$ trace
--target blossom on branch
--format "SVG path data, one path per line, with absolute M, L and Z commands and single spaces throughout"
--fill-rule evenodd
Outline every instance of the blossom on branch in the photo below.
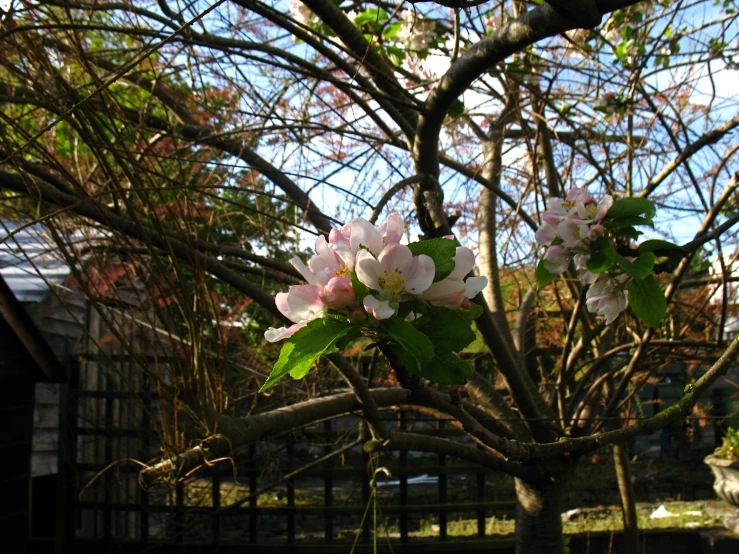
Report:
M 401 25 L 397 33 L 396 38 L 405 44 L 407 48 L 416 51 L 426 50 L 435 36 L 435 22 L 426 19 L 410 10 L 404 10 L 400 13 L 401 21 Z
M 574 260 L 578 276 L 584 283 L 591 286 L 587 293 L 586 304 L 588 310 L 606 318 L 606 323 L 611 323 L 628 304 L 628 295 L 626 287 L 630 278 L 617 267 L 609 268 L 603 273 L 593 273 L 588 267 L 594 243 L 604 237 L 608 238 L 608 231 L 602 223 L 613 203 L 612 196 L 606 195 L 598 203 L 585 188 L 572 188 L 564 198 L 550 198 L 547 203 L 547 210 L 542 217 L 542 223 L 536 234 L 537 242 L 548 246 L 542 261 L 544 269 L 554 275 L 563 274 Z M 608 248 L 613 249 L 611 242 L 606 240 Z M 602 249 L 602 244 L 596 243 Z
M 435 266 L 433 260 L 428 256 L 424 255 L 414 256 L 408 247 L 398 243 L 390 244 L 381 251 L 376 259 L 369 250 L 362 250 L 358 253 L 356 263 L 356 271 L 358 280 L 377 293 L 364 297 L 364 304 L 365 310 L 377 319 L 387 319 L 396 313 L 403 295 L 419 295 L 427 290 L 432 284 L 435 273 Z
M 455 267 L 449 276 L 433 284 L 422 294 L 422 298 L 434 305 L 455 309 L 462 307 L 468 308 L 470 299 L 474 297 L 486 287 L 488 282 L 487 277 L 483 276 L 465 278 L 474 267 L 475 259 L 474 253 L 468 248 L 459 246 L 456 250 L 454 258 Z

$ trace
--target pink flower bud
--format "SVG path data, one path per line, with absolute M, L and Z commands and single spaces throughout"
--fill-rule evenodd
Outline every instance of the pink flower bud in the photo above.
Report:
M 354 291 L 349 278 L 344 276 L 331 278 L 325 287 L 321 289 L 320 297 L 325 305 L 332 309 L 343 309 L 353 304 L 356 300 Z

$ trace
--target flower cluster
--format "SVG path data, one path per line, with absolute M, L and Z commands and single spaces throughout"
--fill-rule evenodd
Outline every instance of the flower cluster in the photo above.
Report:
M 410 10 L 404 10 L 400 13 L 401 25 L 397 32 L 396 38 L 410 49 L 416 51 L 420 51 L 427 48 L 435 36 L 435 22 L 423 18 Z
M 318 21 L 318 16 L 299 0 L 291 0 L 289 10 L 291 15 L 295 20 L 295 21 L 304 26 L 311 26 Z
M 613 203 L 612 197 L 607 195 L 598 203 L 585 188 L 572 188 L 564 199 L 554 197 L 547 202 L 547 210 L 542 218 L 542 223 L 536 234 L 536 241 L 548 246 L 543 263 L 546 270 L 553 274 L 562 274 L 573 261 L 579 277 L 590 286 L 586 296 L 586 305 L 590 311 L 606 318 L 606 323 L 611 323 L 627 305 L 628 295 L 626 288 L 628 275 L 611 271 L 595 274 L 588 270 L 587 264 L 591 256 L 591 247 L 594 241 L 607 236 L 607 230 L 601 223 Z
M 436 268 L 432 258 L 426 254 L 414 255 L 408 245 L 400 244 L 406 227 L 400 214 L 392 213 L 386 222 L 376 227 L 364 218 L 358 218 L 339 229 L 332 229 L 327 240 L 320 235 L 315 244 L 316 253 L 306 264 L 296 256 L 290 262 L 305 280 L 307 284 L 291 286 L 287 293 L 278 293 L 275 300 L 277 309 L 294 324 L 290 327 L 272 328 L 265 333 L 266 340 L 273 342 L 290 337 L 312 320 L 325 316 L 332 310 L 353 319 L 365 312 L 380 321 L 396 316 L 402 302 L 423 300 L 433 305 L 456 309 L 469 306 L 469 299 L 477 295 L 487 284 L 487 277 L 466 277 L 474 265 L 474 253 L 466 247 L 457 247 L 454 257 L 454 268 L 448 276 L 434 283 Z M 360 304 L 355 286 L 360 285 L 367 288 Z M 353 277 L 358 283 L 353 285 Z

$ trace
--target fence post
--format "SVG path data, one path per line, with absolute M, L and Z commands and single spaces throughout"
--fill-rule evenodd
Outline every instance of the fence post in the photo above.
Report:
M 294 544 L 295 538 L 295 498 L 294 477 L 290 477 L 287 481 L 287 504 L 288 508 L 287 523 L 287 543 L 291 545 Z M 292 463 L 294 451 L 292 435 L 288 435 L 287 440 L 287 453 L 289 462 L 287 469 L 289 473 L 293 470 Z
M 178 544 L 182 544 L 184 539 L 185 529 L 184 498 L 184 485 L 182 481 L 178 479 L 175 489 L 175 519 L 176 527 L 175 542 Z
M 330 472 L 334 465 L 333 461 L 329 460 L 325 466 L 326 472 L 324 478 L 324 503 L 326 508 L 331 508 L 333 504 L 333 478 Z M 331 544 L 333 539 L 333 513 L 329 510 L 324 511 L 325 519 L 325 535 L 324 540 L 326 544 Z M 324 421 L 324 430 L 326 434 L 325 438 L 324 455 L 328 455 L 332 450 L 331 441 L 333 440 L 332 429 L 332 420 Z
M 363 472 L 362 483 L 362 504 L 365 508 L 370 500 L 370 478 L 368 473 L 370 458 L 369 454 L 362 448 L 362 458 L 365 471 Z M 370 518 L 366 518 L 362 527 L 362 543 L 370 543 Z
M 478 538 L 484 538 L 486 533 L 485 508 L 481 506 L 478 510 L 477 516 Z M 484 497 L 485 491 L 485 473 L 481 472 L 477 472 L 477 501 L 482 503 L 485 499 Z M 481 449 L 479 445 L 476 448 Z
M 219 468 L 215 468 L 212 477 L 212 491 L 211 530 L 213 537 L 213 543 L 217 545 L 220 541 L 220 515 L 219 517 L 221 494 L 220 495 L 221 487 L 221 471 Z
M 257 449 L 254 443 L 249 446 L 249 491 L 250 495 L 249 504 L 249 540 L 251 544 L 257 544 L 257 506 L 258 502 L 257 491 L 257 472 L 256 457 Z
M 445 465 L 446 457 L 442 454 L 438 456 L 438 460 L 440 467 L 440 471 L 438 477 L 438 499 L 440 504 L 446 504 L 447 500 L 447 477 Z M 447 529 L 448 515 L 445 509 L 439 512 L 439 536 L 440 540 L 447 540 Z M 437 428 L 440 432 L 439 435 L 441 438 L 441 432 L 444 427 L 444 420 L 437 420 Z
M 399 465 L 400 471 L 399 480 L 401 509 L 399 517 L 400 535 L 401 544 L 408 542 L 408 514 L 405 508 L 408 503 L 408 488 L 406 468 L 407 460 L 407 452 L 401 451 L 399 454 Z M 400 411 L 398 417 L 399 417 L 398 426 L 400 432 L 406 431 L 406 415 L 404 411 Z

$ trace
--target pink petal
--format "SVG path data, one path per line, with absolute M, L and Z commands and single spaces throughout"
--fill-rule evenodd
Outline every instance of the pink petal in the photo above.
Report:
M 390 244 L 399 243 L 403 235 L 405 227 L 405 224 L 401 216 L 396 212 L 394 212 L 389 215 L 387 220 L 379 229 L 381 233 L 385 236 L 385 246 Z
M 539 228 L 536 232 L 535 236 L 537 243 L 541 244 L 548 245 L 553 241 L 556 236 L 557 229 L 545 222 Z
M 397 268 L 405 274 L 410 267 L 413 261 L 413 256 L 408 246 L 395 243 L 385 247 L 377 258 L 383 269 L 392 272 Z
M 295 323 L 299 323 L 317 318 L 323 313 L 325 307 L 320 297 L 321 288 L 314 285 L 300 285 L 296 286 L 291 286 L 288 293 L 277 293 L 275 300 L 276 308 L 291 321 Z
M 343 309 L 355 303 L 355 293 L 352 287 L 350 278 L 342 276 L 340 277 L 333 277 L 321 291 L 320 298 L 329 308 L 338 310 Z
M 404 274 L 406 279 L 405 290 L 412 294 L 420 294 L 427 290 L 432 285 L 435 274 L 435 265 L 432 259 L 426 255 L 420 255 L 413 258 L 413 262 Z

